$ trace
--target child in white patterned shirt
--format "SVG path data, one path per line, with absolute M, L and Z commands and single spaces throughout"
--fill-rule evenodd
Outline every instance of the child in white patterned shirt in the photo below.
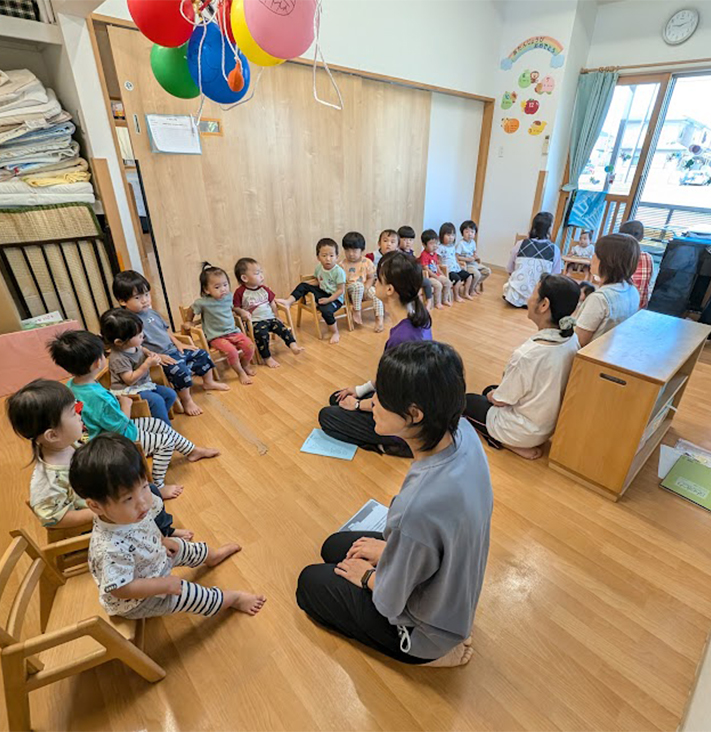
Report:
M 339 263 L 346 273 L 346 287 L 353 306 L 353 319 L 356 324 L 362 325 L 362 305 L 363 299 L 372 299 L 375 316 L 375 323 L 374 332 L 378 333 L 383 331 L 384 307 L 382 301 L 376 297 L 374 284 L 376 272 L 376 268 L 373 262 L 364 255 L 366 244 L 364 236 L 358 232 L 349 232 L 342 238 L 342 246 L 344 253 L 344 259 Z

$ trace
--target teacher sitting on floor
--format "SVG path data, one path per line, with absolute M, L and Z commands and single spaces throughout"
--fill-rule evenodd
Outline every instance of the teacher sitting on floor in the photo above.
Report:
M 419 296 L 423 281 L 422 269 L 413 256 L 401 251 L 386 253 L 378 263 L 375 289 L 377 297 L 383 302 L 385 310 L 396 324 L 391 328 L 385 351 L 402 343 L 412 341 L 432 340 L 430 316 Z M 362 385 L 343 388 L 330 396 L 330 406 L 322 408 L 318 417 L 320 425 L 324 432 L 334 438 L 378 453 L 405 457 L 413 457 L 405 441 L 384 433 L 377 434 L 373 417 L 373 397 L 375 389 L 371 381 Z
M 377 434 L 396 435 L 405 441 L 415 457 L 398 495 L 392 500 L 383 533 L 338 532 L 327 539 L 320 552 L 324 563 L 305 567 L 299 578 L 296 596 L 299 607 L 318 623 L 404 663 L 455 666 L 467 663 L 472 654 L 470 633 L 487 563 L 493 497 L 487 460 L 475 430 L 461 417 L 465 406 L 465 380 L 461 358 L 451 346 L 435 342 L 402 344 L 382 355 L 377 374 L 377 392 L 373 398 L 373 413 Z

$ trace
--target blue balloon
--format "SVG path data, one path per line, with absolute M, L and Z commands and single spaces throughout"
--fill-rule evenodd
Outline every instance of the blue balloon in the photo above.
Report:
M 209 99 L 220 104 L 232 104 L 240 100 L 247 94 L 250 83 L 250 69 L 248 61 L 239 50 L 238 57 L 241 63 L 244 86 L 239 92 L 232 91 L 224 77 L 222 63 L 224 42 L 224 72 L 227 77 L 236 65 L 236 60 L 228 43 L 215 23 L 209 23 L 205 26 L 196 26 L 188 42 L 187 59 L 189 71 L 195 83 Z

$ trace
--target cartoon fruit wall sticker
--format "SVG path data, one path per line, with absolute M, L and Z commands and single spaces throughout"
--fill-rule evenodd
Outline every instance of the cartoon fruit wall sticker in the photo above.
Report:
M 521 102 L 521 107 L 525 114 L 532 115 L 538 111 L 540 104 L 537 100 L 533 99 L 529 99 Z
M 503 93 L 501 104 L 501 108 L 505 110 L 511 108 L 517 99 L 517 94 L 515 91 L 509 92 L 508 91 Z
M 531 83 L 531 74 L 529 69 L 524 70 L 518 78 L 518 83 L 519 87 L 523 89 L 529 87 Z
M 531 71 L 530 74 L 530 78 L 531 84 L 536 84 L 540 76 L 539 72 L 537 71 Z
M 536 94 L 552 94 L 555 87 L 555 80 L 550 76 L 545 76 L 541 81 L 536 84 L 535 89 Z
M 528 133 L 533 136 L 536 136 L 541 134 L 545 128 L 548 122 L 538 120 L 534 120 L 528 130 Z
M 520 124 L 518 119 L 512 118 L 503 118 L 501 124 L 504 131 L 508 134 L 512 134 L 516 132 L 519 128 Z

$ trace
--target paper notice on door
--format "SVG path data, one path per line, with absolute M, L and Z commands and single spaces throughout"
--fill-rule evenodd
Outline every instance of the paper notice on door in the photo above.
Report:
M 146 121 L 150 139 L 152 152 L 171 154 L 187 154 L 198 155 L 202 152 L 199 132 L 194 120 L 190 115 L 170 115 L 146 114 Z

